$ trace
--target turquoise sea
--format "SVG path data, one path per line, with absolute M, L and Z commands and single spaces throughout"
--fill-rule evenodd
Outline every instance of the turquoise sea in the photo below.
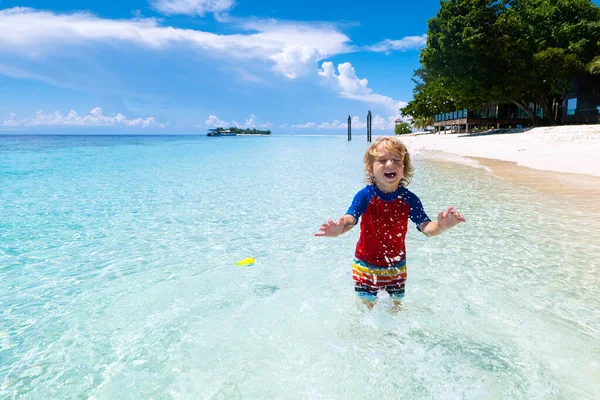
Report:
M 336 239 L 312 237 L 324 219 L 341 217 L 362 185 L 365 137 L 348 142 L 344 136 L 203 137 L 177 136 L 0 136 L 0 399 L 360 399 L 600 399 L 600 217 L 577 204 L 499 179 L 486 169 L 414 156 L 416 175 L 409 188 L 420 197 L 431 218 L 449 204 L 458 207 L 469 221 L 439 237 L 427 239 L 411 226 L 407 240 L 408 264 L 407 294 L 401 312 L 391 313 L 386 298 L 369 311 L 352 292 L 351 264 L 358 228 Z M 256 264 L 239 268 L 236 261 L 254 256 Z

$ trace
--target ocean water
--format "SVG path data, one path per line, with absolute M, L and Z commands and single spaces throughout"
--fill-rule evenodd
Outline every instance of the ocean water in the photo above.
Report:
M 400 311 L 390 310 L 390 300 L 382 297 L 371 311 L 354 295 L 350 264 L 359 229 L 334 239 L 312 237 L 324 219 L 341 217 L 362 185 L 365 137 L 348 142 L 343 136 L 206 137 L 0 136 L 0 399 L 237 399 L 279 398 L 542 399 L 600 399 L 600 217 L 577 205 L 501 180 L 486 169 L 414 156 L 416 175 L 409 188 L 419 195 L 431 218 L 450 203 L 461 210 L 469 222 L 429 240 L 411 226 L 407 239 L 408 269 L 407 293 Z M 236 261 L 254 256 L 254 266 L 236 267 Z

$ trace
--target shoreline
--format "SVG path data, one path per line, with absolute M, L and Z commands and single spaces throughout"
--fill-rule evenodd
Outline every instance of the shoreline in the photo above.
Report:
M 600 125 L 575 125 L 571 126 L 545 127 L 533 128 L 523 132 L 518 132 L 463 134 L 450 134 L 418 133 L 399 136 L 400 140 L 405 143 L 412 155 L 430 151 L 448 153 L 464 157 L 490 159 L 516 163 L 516 165 L 538 170 L 590 175 L 600 178 Z
M 464 135 L 413 134 L 399 137 L 413 156 L 439 161 L 464 164 L 472 167 L 485 168 L 502 180 L 559 198 L 567 204 L 574 205 L 593 212 L 600 212 L 600 129 L 600 125 L 586 126 L 571 126 L 536 128 L 521 133 L 475 134 L 470 136 Z

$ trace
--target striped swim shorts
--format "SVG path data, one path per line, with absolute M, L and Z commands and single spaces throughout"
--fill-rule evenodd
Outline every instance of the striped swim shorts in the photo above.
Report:
M 405 282 L 407 277 L 406 260 L 394 265 L 387 267 L 374 266 L 359 260 L 355 258 L 353 262 L 353 268 L 352 272 L 355 285 L 355 291 L 362 297 L 372 299 L 379 292 L 385 290 L 391 297 L 398 298 L 404 297 L 405 287 Z

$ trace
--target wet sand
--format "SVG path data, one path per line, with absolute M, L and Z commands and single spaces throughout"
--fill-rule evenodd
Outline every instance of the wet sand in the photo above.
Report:
M 600 220 L 600 125 L 574 125 L 566 126 L 533 128 L 523 132 L 488 133 L 468 135 L 460 134 L 419 134 L 405 135 L 400 138 L 407 146 L 412 155 L 427 158 L 470 165 L 474 167 L 486 167 L 494 174 L 505 181 L 556 197 L 569 206 L 575 206 L 591 213 Z
M 521 133 L 516 132 L 493 134 L 486 133 L 469 135 L 459 134 L 422 134 L 404 135 L 400 138 L 407 146 L 412 155 L 423 151 L 439 151 L 464 157 L 485 158 L 512 162 L 518 165 L 535 169 L 591 175 L 600 177 L 600 125 L 577 125 L 568 126 L 533 128 Z
M 567 204 L 598 213 L 597 214 L 600 220 L 600 177 L 589 175 L 564 172 L 548 171 L 529 168 L 517 165 L 516 162 L 510 162 L 492 159 L 473 157 L 467 157 L 488 168 L 497 176 L 507 182 L 532 189 L 539 192 L 548 194 L 563 201 Z

